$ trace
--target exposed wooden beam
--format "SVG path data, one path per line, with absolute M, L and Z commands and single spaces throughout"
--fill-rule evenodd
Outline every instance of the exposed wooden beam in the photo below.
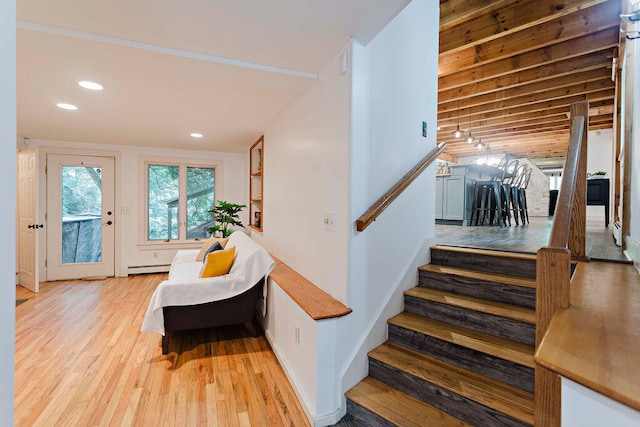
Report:
M 607 48 L 608 49 L 569 59 L 509 74 L 504 74 L 500 77 L 484 80 L 447 90 L 442 87 L 439 93 L 443 98 L 447 96 L 450 90 L 459 93 L 464 90 L 467 95 L 472 95 L 488 93 L 499 89 L 519 87 L 534 82 L 570 75 L 578 71 L 585 71 L 611 67 L 611 50 Z
M 500 92 L 500 99 L 504 99 L 512 97 L 520 96 L 524 93 L 536 93 L 571 85 L 578 81 L 585 82 L 599 80 L 605 78 L 610 79 L 610 63 L 602 63 L 594 68 L 590 68 L 586 71 L 563 74 L 559 77 L 553 77 L 545 79 L 540 79 L 522 84 L 517 84 L 505 87 L 501 86 L 499 82 L 490 81 L 488 85 L 483 84 L 483 82 L 449 90 L 439 91 L 438 96 L 439 102 L 463 99 L 478 95 L 490 94 L 494 92 Z
M 619 27 L 620 0 L 609 0 L 609 1 L 574 13 L 563 18 L 550 21 L 532 28 L 520 31 L 502 39 L 498 39 L 476 46 L 470 46 L 456 52 L 440 51 L 439 60 L 439 76 L 445 75 L 493 61 L 513 56 L 600 31 L 609 28 Z
M 489 41 L 551 21 L 592 6 L 606 2 L 606 0 L 525 0 L 518 2 L 514 2 L 498 9 L 487 11 L 471 20 L 467 21 L 440 33 L 440 52 L 452 52 L 470 45 L 474 46 L 481 43 Z
M 498 1 L 494 0 L 447 0 L 440 2 L 440 30 L 442 31 L 464 22 L 475 17 L 504 6 L 514 3 L 515 0 L 502 0 Z
M 478 150 L 463 140 L 453 138 L 451 134 L 458 124 L 462 129 L 489 144 L 493 153 L 501 152 L 538 159 L 562 159 L 568 146 L 570 122 L 567 115 L 571 104 L 586 100 L 590 102 L 590 130 L 613 128 L 615 85 L 611 78 L 612 59 L 619 40 L 621 0 L 566 1 L 536 0 L 442 0 L 440 9 L 441 17 L 438 92 L 438 140 L 448 144 L 446 153 L 453 158 L 478 154 Z
M 604 30 L 563 42 L 492 62 L 439 77 L 439 90 L 449 89 L 479 81 L 490 79 L 554 63 L 559 61 L 568 60 L 584 55 L 608 49 L 612 50 L 618 44 L 619 32 L 617 28 L 609 28 Z
M 527 122 L 531 120 L 540 120 L 549 119 L 561 115 L 565 119 L 569 111 L 570 104 L 554 107 L 531 110 L 524 106 L 518 108 L 496 111 L 487 113 L 483 112 L 478 114 L 463 116 L 464 118 L 461 123 L 461 127 L 469 127 L 468 125 L 471 121 L 472 127 L 477 128 L 481 124 L 483 128 L 493 125 L 501 125 L 506 126 L 512 124 Z M 590 116 L 609 114 L 613 114 L 613 95 L 609 99 L 592 103 L 589 104 L 595 107 L 590 109 Z M 439 119 L 438 124 L 441 128 L 442 132 L 446 133 L 449 127 L 453 131 L 457 124 L 457 120 L 453 118 L 451 119 Z
M 603 101 L 611 101 L 614 97 L 614 88 L 601 90 L 599 85 L 595 91 L 588 91 L 564 97 L 559 96 L 548 98 L 546 96 L 540 101 L 529 102 L 530 97 L 517 98 L 513 98 L 505 102 L 499 101 L 468 107 L 477 113 L 481 111 L 489 117 L 489 114 L 495 113 L 495 117 L 499 117 L 528 112 L 535 112 L 562 107 L 566 107 L 567 112 L 571 103 L 583 100 L 587 98 L 591 103 Z M 455 120 L 457 116 L 457 111 L 453 110 L 451 111 L 443 111 L 438 113 L 438 121 L 444 123 L 449 120 Z M 468 115 L 468 108 L 460 108 L 461 117 Z M 580 84 L 580 88 L 585 87 Z

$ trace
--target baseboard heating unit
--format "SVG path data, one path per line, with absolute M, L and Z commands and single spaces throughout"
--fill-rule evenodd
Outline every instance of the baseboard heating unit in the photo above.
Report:
M 612 232 L 617 246 L 622 246 L 621 225 L 618 221 L 614 221 L 612 227 Z
M 164 264 L 162 265 L 153 265 L 131 266 L 127 267 L 127 275 L 143 274 L 154 273 L 159 273 L 168 272 L 171 264 Z

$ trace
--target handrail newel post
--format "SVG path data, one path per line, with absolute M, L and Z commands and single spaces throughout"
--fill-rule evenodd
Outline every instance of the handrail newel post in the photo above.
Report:
M 568 308 L 570 295 L 569 287 L 571 272 L 571 254 L 567 248 L 544 247 L 537 252 L 536 273 L 536 348 L 539 348 L 542 341 L 552 319 L 557 310 Z M 560 426 L 560 412 L 561 384 L 559 376 L 552 371 L 536 364 L 535 373 L 535 425 L 544 426 Z
M 548 246 L 542 248 L 537 252 L 536 269 L 536 353 L 543 343 L 545 335 L 556 312 L 568 308 L 570 304 L 571 259 L 586 259 L 586 168 L 588 125 L 588 101 L 582 101 L 571 105 L 571 128 L 570 141 L 563 171 L 563 178 Z M 540 426 L 559 427 L 561 423 L 561 379 L 556 373 L 536 363 L 535 372 L 535 425 Z
M 584 117 L 582 128 L 581 142 L 578 157 L 578 161 L 575 179 L 575 188 L 573 196 L 571 215 L 571 224 L 568 243 L 571 253 L 574 258 L 584 259 L 586 256 L 586 213 L 587 188 L 586 180 L 587 176 L 587 153 L 588 121 L 589 107 L 587 101 L 571 104 L 571 117 Z

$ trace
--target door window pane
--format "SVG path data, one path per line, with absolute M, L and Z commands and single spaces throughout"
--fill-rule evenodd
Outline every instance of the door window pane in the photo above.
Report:
M 204 238 L 208 237 L 207 228 L 213 226 L 212 213 L 208 211 L 214 207 L 214 190 L 215 168 L 193 167 L 187 167 L 187 239 Z
M 148 240 L 173 240 L 178 239 L 179 223 L 179 166 L 154 165 L 148 165 Z
M 101 262 L 102 220 L 101 216 L 102 208 L 102 170 L 99 168 L 79 166 L 62 166 L 62 264 L 78 263 Z

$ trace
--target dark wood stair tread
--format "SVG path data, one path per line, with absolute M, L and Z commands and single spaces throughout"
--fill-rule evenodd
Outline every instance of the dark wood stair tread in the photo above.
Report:
M 444 251 L 467 254 L 476 255 L 492 256 L 504 258 L 515 259 L 530 261 L 536 261 L 537 255 L 532 253 L 512 252 L 475 248 L 471 248 L 456 246 L 436 245 L 431 247 L 432 252 L 434 250 Z M 575 265 L 580 261 L 572 258 L 571 263 Z
M 424 287 L 415 287 L 404 292 L 405 295 L 421 299 L 462 308 L 506 318 L 531 324 L 535 324 L 536 320 L 536 315 L 535 310 L 529 308 L 482 299 Z
M 408 313 L 402 313 L 389 319 L 388 323 L 394 325 L 443 340 L 448 342 L 478 351 L 531 368 L 535 368 L 533 357 L 534 347 L 525 345 L 484 333 L 478 332 L 472 330 Z
M 419 270 L 429 272 L 448 275 L 452 275 L 494 283 L 499 283 L 535 289 L 536 287 L 536 279 L 526 278 L 501 274 L 484 272 L 462 268 L 438 265 L 434 264 L 429 264 L 419 267 Z
M 451 392 L 510 416 L 529 425 L 534 423 L 534 398 L 533 394 L 465 369 L 400 346 L 387 342 L 368 353 L 370 357 Z
M 510 252 L 493 250 L 461 247 L 441 245 L 431 246 L 431 250 L 435 250 L 469 254 L 491 256 L 505 258 L 536 261 L 536 254 L 516 252 Z
M 418 400 L 384 383 L 370 377 L 367 377 L 346 393 L 347 398 L 382 418 L 395 425 L 404 426 L 421 426 L 428 425 L 433 427 L 468 426 L 470 425 L 448 414 Z

